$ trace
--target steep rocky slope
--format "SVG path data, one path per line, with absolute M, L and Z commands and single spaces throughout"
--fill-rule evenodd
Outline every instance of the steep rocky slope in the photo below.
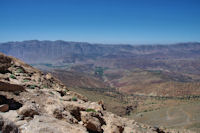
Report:
M 16 133 L 18 132 L 27 133 L 83 133 L 87 132 L 94 133 L 99 133 L 103 132 L 108 133 L 137 133 L 156 132 L 160 133 L 171 132 L 189 132 L 191 131 L 181 130 L 180 131 L 174 130 L 161 129 L 159 128 L 150 126 L 135 122 L 134 120 L 130 120 L 115 115 L 104 110 L 104 106 L 102 101 L 97 103 L 88 101 L 84 96 L 68 90 L 60 81 L 51 76 L 51 74 L 44 74 L 36 69 L 24 63 L 17 59 L 0 54 L 0 116 L 1 114 L 0 130 L 4 133 Z

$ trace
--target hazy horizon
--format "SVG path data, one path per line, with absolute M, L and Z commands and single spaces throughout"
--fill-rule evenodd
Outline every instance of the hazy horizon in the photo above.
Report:
M 10 41 L 0 42 L 0 44 L 7 43 L 23 42 L 30 41 L 38 41 L 40 42 L 45 41 L 49 41 L 53 42 L 60 41 L 68 42 L 77 43 L 85 43 L 92 44 L 96 45 L 95 44 L 99 45 L 103 44 L 101 45 L 133 45 L 137 46 L 142 45 L 172 45 L 190 43 L 200 43 L 200 41 L 195 41 L 191 42 L 193 41 L 187 42 L 182 42 L 166 43 L 109 43 L 93 42 L 81 41 L 65 40 L 46 40 L 33 39 L 31 40 L 14 41 Z

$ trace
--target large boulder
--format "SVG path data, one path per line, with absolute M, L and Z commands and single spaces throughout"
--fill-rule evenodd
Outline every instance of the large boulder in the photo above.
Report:
M 58 119 L 66 121 L 70 123 L 78 123 L 77 119 L 73 116 L 71 114 L 69 111 L 65 110 L 64 105 L 60 99 L 55 99 L 50 97 L 46 100 L 44 108 L 46 113 L 53 116 Z
M 33 118 L 34 115 L 39 115 L 39 111 L 38 107 L 35 103 L 27 102 L 28 103 L 24 103 L 26 104 L 20 108 L 18 112 L 19 115 L 23 117 L 21 118 L 29 117 Z
M 101 117 L 100 115 L 99 117 L 99 114 L 92 112 L 87 112 L 81 111 L 81 121 L 82 121 L 84 126 L 90 131 L 94 132 L 98 132 L 101 133 L 103 130 L 101 128 L 102 125 L 105 124 Z
M 12 122 L 8 120 L 4 119 L 0 116 L 0 131 L 3 133 L 19 133 L 18 127 Z
M 14 84 L 12 84 L 0 81 L 0 91 L 16 92 L 23 91 L 25 90 L 23 86 Z
M 107 124 L 102 127 L 104 131 L 104 132 L 109 133 L 123 133 L 125 125 L 124 124 L 122 118 L 110 113 L 105 113 L 104 119 L 106 123 Z
M 64 121 L 59 120 L 50 116 L 46 116 L 44 115 L 42 116 L 34 116 L 34 119 L 29 122 L 30 123 L 23 125 L 25 126 L 21 126 L 21 133 L 87 133 L 86 127 L 85 129 L 82 125 L 75 124 L 71 124 Z
M 81 113 L 79 112 L 84 111 L 85 111 L 89 109 L 91 109 L 97 112 L 101 112 L 103 110 L 102 106 L 97 104 L 98 103 L 92 102 L 82 102 L 80 101 L 76 102 L 64 101 L 64 109 L 68 111 L 79 121 L 81 120 Z

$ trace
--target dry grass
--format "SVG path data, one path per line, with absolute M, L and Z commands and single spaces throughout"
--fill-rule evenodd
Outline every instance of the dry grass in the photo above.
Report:
M 161 126 L 169 128 L 184 128 L 189 129 L 200 132 L 200 126 L 198 125 L 200 122 L 200 111 L 199 113 L 200 107 L 200 101 L 198 100 L 163 100 L 155 100 L 149 99 L 145 101 L 143 101 L 143 103 L 138 108 L 136 112 L 133 112 L 129 118 L 133 118 L 137 121 L 143 123 L 149 124 L 153 126 Z

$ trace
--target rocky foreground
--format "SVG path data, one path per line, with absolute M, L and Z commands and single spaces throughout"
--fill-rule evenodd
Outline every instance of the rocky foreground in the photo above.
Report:
M 26 64 L 15 58 L 6 56 L 0 53 L 0 116 L 0 129 L 2 133 L 53 133 L 103 133 L 151 133 L 155 132 L 160 133 L 189 133 L 192 131 L 184 130 L 178 130 L 162 129 L 158 127 L 153 127 L 139 123 L 138 123 L 133 120 L 126 119 L 113 114 L 105 110 L 103 102 L 101 101 L 97 103 L 88 101 L 87 98 L 77 93 L 70 91 L 58 80 L 51 76 L 51 74 L 45 74 L 34 68 Z

